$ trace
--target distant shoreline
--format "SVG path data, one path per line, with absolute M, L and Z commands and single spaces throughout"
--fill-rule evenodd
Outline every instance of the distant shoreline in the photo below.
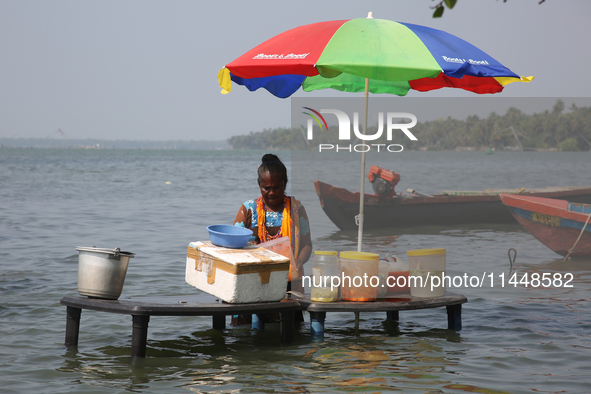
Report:
M 232 149 L 226 140 L 210 141 L 205 140 L 191 141 L 176 140 L 162 141 L 140 140 L 112 140 L 90 139 L 67 139 L 45 138 L 0 138 L 0 148 L 43 148 L 66 149 L 146 149 L 169 150 L 227 150 Z

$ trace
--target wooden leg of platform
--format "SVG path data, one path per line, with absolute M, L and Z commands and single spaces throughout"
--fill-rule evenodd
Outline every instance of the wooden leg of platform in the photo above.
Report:
M 304 320 L 303 311 L 301 310 L 297 310 L 294 314 L 294 324 L 297 324 L 302 323 L 306 320 Z
M 131 357 L 145 357 L 146 352 L 148 325 L 150 317 L 149 315 L 132 315 L 132 336 Z
M 458 331 L 462 329 L 461 315 L 461 311 L 462 307 L 460 303 L 456 305 L 450 305 L 446 306 L 447 310 L 448 324 L 448 329 Z
M 226 316 L 224 315 L 213 315 L 212 318 L 212 324 L 214 329 L 218 329 L 221 330 L 225 329 L 226 321 Z
M 387 311 L 387 319 L 389 320 L 398 321 L 399 319 L 399 311 Z
M 81 308 L 67 306 L 67 317 L 65 339 L 65 346 L 69 347 L 78 345 Z
M 294 321 L 295 311 L 285 311 L 280 313 L 280 321 L 281 339 L 283 343 L 288 343 L 292 341 L 294 336 Z

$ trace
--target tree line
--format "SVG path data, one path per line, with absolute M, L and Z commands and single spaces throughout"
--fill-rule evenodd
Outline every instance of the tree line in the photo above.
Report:
M 411 141 L 402 134 L 393 136 L 393 141 L 387 141 L 385 131 L 380 139 L 370 142 L 376 144 L 402 144 L 405 149 L 418 150 L 454 150 L 461 147 L 479 149 L 587 151 L 591 150 L 591 107 L 578 107 L 574 104 L 566 110 L 563 100 L 558 99 L 551 110 L 529 115 L 512 106 L 503 116 L 493 112 L 486 118 L 480 118 L 475 115 L 469 116 L 465 121 L 450 118 L 418 123 L 412 130 L 418 141 Z M 260 132 L 251 132 L 247 135 L 233 136 L 227 140 L 232 149 L 283 149 L 288 150 L 317 149 L 319 143 L 339 144 L 337 126 L 330 126 L 328 131 L 314 130 L 314 141 L 309 141 L 305 138 L 306 134 L 304 128 L 284 128 L 266 129 Z M 377 126 L 368 128 L 367 135 L 377 132 Z M 363 141 L 350 141 L 355 144 Z

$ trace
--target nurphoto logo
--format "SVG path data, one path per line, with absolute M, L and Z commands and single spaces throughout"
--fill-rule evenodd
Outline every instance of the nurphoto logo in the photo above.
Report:
M 359 112 L 353 112 L 353 122 L 345 112 L 337 109 L 320 109 L 320 112 L 309 107 L 303 107 L 307 112 L 302 112 L 310 117 L 307 121 L 307 139 L 311 141 L 314 136 L 314 121 L 317 123 L 321 131 L 328 130 L 328 125 L 325 118 L 322 114 L 331 114 L 335 115 L 338 122 L 338 135 L 339 141 L 351 141 L 352 138 L 351 129 L 356 140 L 367 141 L 375 141 L 382 137 L 385 128 L 387 141 L 392 141 L 394 132 L 402 131 L 410 140 L 416 141 L 417 139 L 409 129 L 413 128 L 417 123 L 417 117 L 411 113 L 401 112 L 386 112 L 384 128 L 384 112 L 378 112 L 378 124 L 377 131 L 372 134 L 364 134 L 360 132 L 359 123 Z M 365 143 L 344 145 L 336 144 L 325 144 L 319 144 L 319 151 L 330 151 L 367 152 L 371 150 L 394 152 L 399 152 L 403 151 L 403 146 L 398 144 Z M 399 121 L 411 119 L 409 123 L 402 123 Z

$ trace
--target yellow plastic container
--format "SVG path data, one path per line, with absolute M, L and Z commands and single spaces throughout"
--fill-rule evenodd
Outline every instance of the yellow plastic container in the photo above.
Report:
M 362 302 L 375 301 L 377 298 L 377 289 L 380 284 L 379 275 L 379 263 L 380 255 L 373 253 L 349 251 L 340 252 L 341 278 L 341 300 L 346 301 L 355 301 Z
M 409 271 L 410 294 L 415 297 L 436 297 L 445 295 L 446 289 L 444 278 L 446 270 L 446 249 L 419 249 L 407 251 Z

